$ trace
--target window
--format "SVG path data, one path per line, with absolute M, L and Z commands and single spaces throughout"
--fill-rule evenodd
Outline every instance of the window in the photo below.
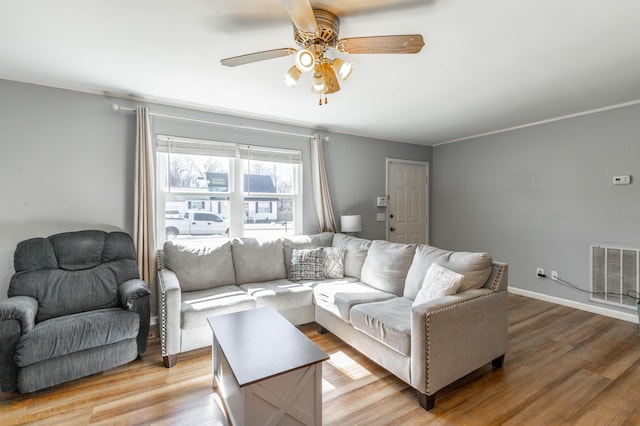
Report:
M 157 240 L 160 245 L 168 238 L 218 238 L 225 235 L 262 237 L 301 233 L 302 202 L 301 155 L 300 151 L 259 147 L 164 136 L 157 136 Z

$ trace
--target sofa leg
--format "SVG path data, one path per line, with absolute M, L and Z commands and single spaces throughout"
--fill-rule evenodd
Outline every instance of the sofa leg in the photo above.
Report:
M 420 405 L 424 410 L 429 411 L 434 408 L 436 395 L 435 394 L 431 395 L 427 395 L 417 391 L 418 400 Z
M 319 324 L 315 324 L 317 325 L 317 333 L 320 334 L 325 334 L 329 332 L 329 330 L 328 330 Z
M 504 361 L 505 357 L 504 353 L 503 355 L 500 356 L 492 360 L 492 366 L 496 368 L 503 368 Z
M 178 354 L 174 354 L 172 355 L 163 356 L 163 358 L 164 364 L 166 368 L 170 368 L 174 367 L 177 363 L 178 359 Z

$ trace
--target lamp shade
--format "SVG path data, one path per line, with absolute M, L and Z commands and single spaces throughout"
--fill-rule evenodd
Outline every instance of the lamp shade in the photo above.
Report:
M 362 226 L 361 215 L 341 215 L 341 231 L 346 233 L 347 232 L 359 232 L 362 230 Z

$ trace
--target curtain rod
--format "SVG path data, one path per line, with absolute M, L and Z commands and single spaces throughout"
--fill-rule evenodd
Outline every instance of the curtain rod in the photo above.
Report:
M 316 137 L 313 135 L 309 135 L 297 133 L 282 131 L 261 128 L 248 126 L 223 123 L 206 120 L 196 119 L 185 117 L 163 114 L 149 112 L 148 115 L 157 117 L 180 120 L 204 124 L 242 129 L 277 134 L 306 138 L 311 138 Z M 113 111 L 136 111 L 135 108 L 121 106 L 116 103 L 110 104 Z M 329 140 L 326 136 L 322 139 Z

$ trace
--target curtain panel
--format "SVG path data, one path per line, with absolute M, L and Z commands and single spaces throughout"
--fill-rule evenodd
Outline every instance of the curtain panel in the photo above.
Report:
M 154 211 L 155 207 L 155 201 L 153 149 L 151 135 L 151 126 L 148 109 L 139 105 L 136 109 L 137 124 L 136 129 L 135 183 L 134 194 L 135 198 L 134 205 L 134 241 L 136 250 L 138 267 L 141 279 L 145 281 L 150 288 L 155 289 L 156 271 L 155 217 Z
M 336 227 L 326 173 L 322 143 L 324 138 L 317 134 L 311 140 L 311 155 L 313 198 L 318 225 L 319 232 L 336 232 Z

